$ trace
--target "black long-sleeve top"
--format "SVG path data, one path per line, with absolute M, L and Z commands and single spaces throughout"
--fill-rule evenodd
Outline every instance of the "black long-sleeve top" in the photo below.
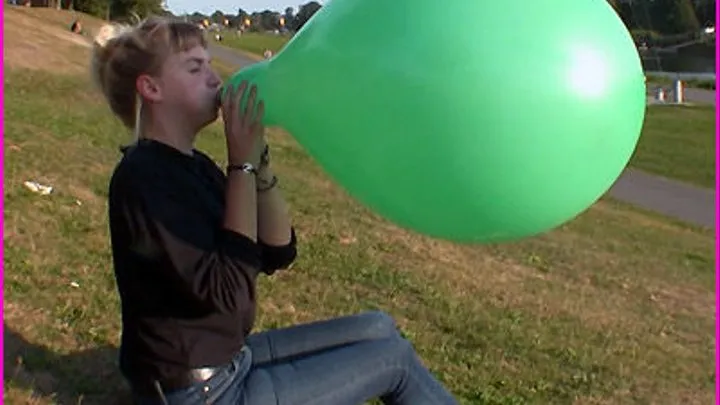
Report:
M 294 228 L 289 246 L 274 247 L 223 228 L 226 176 L 209 157 L 197 150 L 190 156 L 162 143 L 151 140 L 141 140 L 123 151 L 124 155 L 114 171 L 109 188 L 109 219 L 114 267 L 122 313 L 122 333 L 120 353 L 120 369 L 131 382 L 171 378 L 192 368 L 224 365 L 242 348 L 245 338 L 253 326 L 255 315 L 255 279 L 260 272 L 271 273 L 290 264 L 296 257 Z

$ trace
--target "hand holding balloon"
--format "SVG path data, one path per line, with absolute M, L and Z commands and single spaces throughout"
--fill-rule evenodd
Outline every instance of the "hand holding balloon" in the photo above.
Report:
M 237 90 L 231 89 L 222 95 L 222 109 L 228 153 L 229 165 L 242 165 L 248 162 L 257 168 L 263 148 L 264 128 L 262 122 L 264 111 L 264 103 L 260 100 L 256 105 L 257 89 L 254 85 L 248 91 L 248 83 L 243 81 Z M 245 104 L 240 102 L 247 96 Z
M 595 0 L 572 0 L 558 11 L 557 0 L 535 0 L 518 3 L 483 0 L 457 0 L 451 8 L 435 0 L 334 0 L 322 8 L 275 57 L 243 69 L 230 80 L 230 86 L 246 80 L 259 85 L 260 97 L 268 102 L 264 124 L 281 126 L 288 130 L 336 181 L 358 199 L 396 224 L 436 237 L 457 241 L 486 242 L 511 240 L 545 232 L 575 217 L 595 202 L 620 175 L 635 148 L 643 122 L 645 106 L 645 80 L 637 50 L 624 25 L 607 2 Z M 437 29 L 437 21 L 452 21 L 456 24 Z

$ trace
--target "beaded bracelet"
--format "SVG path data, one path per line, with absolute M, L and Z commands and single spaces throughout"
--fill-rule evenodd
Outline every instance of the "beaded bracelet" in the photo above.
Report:
M 262 187 L 258 186 L 256 190 L 258 191 L 256 192 L 264 192 L 268 191 L 272 189 L 277 185 L 278 181 L 278 180 L 277 176 L 273 175 L 272 179 L 270 181 L 266 186 Z

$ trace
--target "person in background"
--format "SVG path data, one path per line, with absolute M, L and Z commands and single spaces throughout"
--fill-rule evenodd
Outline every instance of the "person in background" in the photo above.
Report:
M 82 25 L 80 21 L 76 19 L 77 20 L 74 20 L 70 28 L 72 33 L 81 34 L 83 33 L 82 29 Z

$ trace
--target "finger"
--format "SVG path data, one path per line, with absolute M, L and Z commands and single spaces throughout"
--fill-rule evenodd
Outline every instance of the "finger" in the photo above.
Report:
M 263 119 L 264 117 L 265 109 L 265 105 L 263 100 L 258 101 L 257 111 L 255 117 L 255 122 L 262 124 Z
M 253 123 L 253 113 L 255 109 L 255 101 L 257 93 L 257 86 L 253 85 L 250 90 L 250 92 L 244 113 L 244 118 L 245 122 L 249 123 Z
M 260 100 L 257 107 L 257 112 L 252 123 L 252 130 L 256 136 L 261 137 L 264 132 L 264 126 L 262 121 L 264 117 L 265 108 L 264 101 Z
M 253 130 L 257 132 L 257 131 L 262 132 L 263 122 L 262 122 L 265 115 L 265 101 L 259 100 L 257 106 L 257 110 L 253 118 L 252 123 Z
M 235 86 L 230 85 L 227 88 L 222 101 L 222 106 L 224 118 L 226 119 L 230 117 L 233 109 L 233 101 L 236 94 L 238 90 Z
M 220 104 L 223 120 L 227 121 L 229 104 L 229 98 L 232 92 L 232 87 L 228 87 L 225 91 L 226 92 L 222 95 L 221 102 L 221 106 Z
M 248 82 L 246 81 L 242 81 L 239 86 L 238 86 L 236 95 L 239 95 L 245 92 L 247 88 Z
M 247 89 L 248 84 L 247 81 L 242 81 L 238 89 L 238 91 L 233 99 L 234 105 L 233 103 L 233 108 L 232 112 L 235 119 L 240 118 L 239 111 L 241 106 L 242 100 Z

